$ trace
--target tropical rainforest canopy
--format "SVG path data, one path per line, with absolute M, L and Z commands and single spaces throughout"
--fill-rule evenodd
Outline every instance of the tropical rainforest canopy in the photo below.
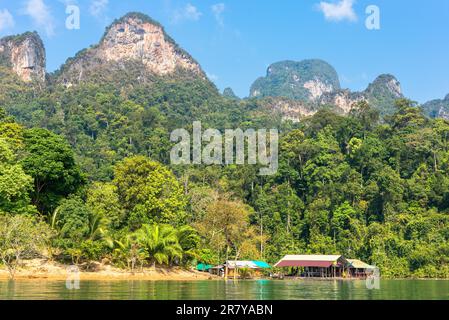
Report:
M 94 79 L 69 87 L 50 82 L 45 88 L 23 83 L 8 68 L 0 67 L 0 253 L 3 263 L 13 269 L 16 261 L 39 253 L 67 263 L 109 260 L 116 265 L 133 269 L 138 265 L 157 264 L 189 266 L 196 262 L 221 263 L 227 258 L 276 261 L 286 254 L 342 254 L 349 258 L 358 258 L 379 266 L 383 274 L 389 276 L 449 277 L 449 121 L 425 117 L 421 108 L 409 100 L 399 99 L 391 107 L 393 114 L 383 117 L 365 101 L 356 104 L 348 116 L 338 115 L 326 107 L 299 122 L 283 121 L 281 115 L 264 107 L 263 100 L 251 99 L 240 100 L 233 96 L 220 94 L 209 81 L 180 74 L 169 78 L 160 77 L 141 82 L 127 81 L 127 74 L 101 73 L 101 79 Z M 259 176 L 257 165 L 189 166 L 171 166 L 169 158 L 171 148 L 170 133 L 175 128 L 190 128 L 193 121 L 202 121 L 203 128 L 242 128 L 278 128 L 281 134 L 278 172 L 271 176 Z M 11 252 L 12 243 L 17 250 Z

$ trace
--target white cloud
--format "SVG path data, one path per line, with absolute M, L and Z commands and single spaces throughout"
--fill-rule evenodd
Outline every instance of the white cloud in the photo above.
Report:
M 43 28 L 49 37 L 54 35 L 54 20 L 49 8 L 45 3 L 44 0 L 27 0 L 25 4 L 24 14 L 30 16 L 38 27 Z
M 96 17 L 100 17 L 104 12 L 106 10 L 109 3 L 109 0 L 93 0 L 89 8 L 89 12 L 92 16 Z
M 322 1 L 318 6 L 319 10 L 322 11 L 326 19 L 330 21 L 337 21 L 337 22 L 345 20 L 352 21 L 357 21 L 357 16 L 353 8 L 355 0 L 340 0 L 337 2 L 331 3 Z
M 202 15 L 202 14 L 196 7 L 189 3 L 184 7 L 184 8 L 176 10 L 175 11 L 172 18 L 172 22 L 175 23 L 188 20 L 191 21 L 195 21 L 199 20 Z
M 225 4 L 223 3 L 218 3 L 213 5 L 212 5 L 211 9 L 217 22 L 220 26 L 224 26 L 224 22 L 223 13 L 225 10 Z
M 13 17 L 10 12 L 6 9 L 2 9 L 4 10 L 0 10 L 0 32 L 4 30 L 13 28 L 15 24 L 14 18 Z

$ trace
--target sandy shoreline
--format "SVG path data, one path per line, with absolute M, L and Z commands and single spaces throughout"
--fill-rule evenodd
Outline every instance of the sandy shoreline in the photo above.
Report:
M 223 280 L 223 278 L 204 272 L 177 267 L 174 267 L 139 268 L 133 273 L 108 264 L 102 264 L 95 262 L 90 265 L 88 269 L 86 265 L 79 266 L 79 276 L 80 280 L 102 281 L 130 281 L 134 280 L 163 281 L 188 281 Z M 14 280 L 36 280 L 65 281 L 72 274 L 71 271 L 72 266 L 42 259 L 24 260 L 21 267 L 16 270 Z M 351 281 L 356 279 L 350 278 L 326 279 L 313 278 L 315 279 L 289 277 L 285 277 L 284 280 L 313 280 L 317 281 L 340 280 L 344 280 Z M 381 277 L 385 280 L 442 280 L 449 281 L 449 279 L 429 278 L 395 278 Z M 10 276 L 6 268 L 0 265 L 0 281 L 9 280 Z
M 156 267 L 155 269 L 151 268 L 138 269 L 134 273 L 114 267 L 110 265 L 103 265 L 99 263 L 95 265 L 95 271 L 83 271 L 82 266 L 80 266 L 79 276 L 80 280 L 105 281 L 111 281 L 115 280 L 120 281 L 143 280 L 160 281 L 158 280 L 173 281 L 190 281 L 209 280 L 220 279 L 207 273 L 176 267 L 168 268 Z M 14 280 L 44 280 L 65 281 L 71 274 L 73 277 L 73 272 L 70 266 L 59 264 L 59 263 L 36 259 L 32 260 L 24 261 L 22 266 L 16 270 Z M 6 280 L 10 279 L 8 271 L 4 267 L 0 267 L 0 280 Z

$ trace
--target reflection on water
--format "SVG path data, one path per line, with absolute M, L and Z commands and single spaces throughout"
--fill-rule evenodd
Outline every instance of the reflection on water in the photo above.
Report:
M 169 300 L 183 299 L 188 300 L 213 300 L 220 299 L 237 300 L 241 299 L 258 300 L 299 300 L 306 299 L 310 300 L 319 299 L 343 300 L 388 299 L 442 299 L 449 300 L 449 281 L 429 280 L 382 280 L 380 290 L 367 290 L 364 280 L 352 281 L 331 280 L 327 281 L 309 280 L 284 281 L 280 280 L 234 281 L 105 281 L 81 281 L 79 290 L 67 290 L 64 281 L 0 281 L 0 299 L 96 299 Z

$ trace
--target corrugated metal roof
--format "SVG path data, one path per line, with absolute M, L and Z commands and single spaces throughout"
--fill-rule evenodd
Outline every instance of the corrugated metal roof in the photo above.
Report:
M 373 266 L 372 266 L 360 260 L 356 259 L 348 259 L 346 260 L 350 263 L 351 267 L 359 269 L 374 269 L 377 267 Z
M 257 265 L 252 261 L 230 261 L 232 260 L 228 261 L 227 260 L 226 265 L 230 268 L 257 268 Z
M 285 255 L 279 262 L 275 264 L 275 267 L 329 267 L 336 264 L 338 260 L 343 257 L 340 255 Z
M 296 261 L 326 261 L 333 262 L 337 260 L 342 256 L 340 255 L 287 255 L 281 260 Z
M 229 268 L 243 268 L 260 269 L 271 268 L 271 266 L 265 262 L 261 261 L 235 261 L 229 260 L 231 261 L 227 261 L 226 264 Z

